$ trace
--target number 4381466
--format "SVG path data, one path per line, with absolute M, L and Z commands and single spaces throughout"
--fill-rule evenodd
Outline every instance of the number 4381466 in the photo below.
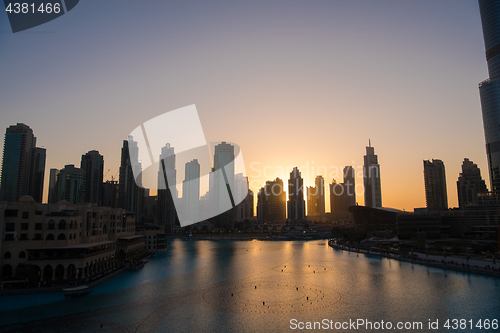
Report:
M 59 3 L 51 4 L 53 3 L 42 3 L 36 8 L 34 3 L 28 4 L 30 3 L 9 3 L 6 9 L 7 12 L 16 14 L 21 13 L 49 13 L 47 14 L 54 13 L 59 13 L 61 9 Z
M 460 330 L 469 329 L 483 329 L 488 330 L 490 329 L 497 330 L 499 326 L 497 319 L 489 320 L 491 319 L 486 319 L 482 320 L 480 319 L 476 322 L 471 319 L 470 320 L 462 319 L 448 319 L 443 326 L 448 329 L 454 329 L 452 330 L 462 329 Z

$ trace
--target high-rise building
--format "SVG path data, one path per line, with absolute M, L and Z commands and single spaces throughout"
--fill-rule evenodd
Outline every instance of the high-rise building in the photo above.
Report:
M 462 171 L 459 176 L 457 183 L 457 189 L 459 205 L 459 209 L 464 209 L 480 205 L 479 202 L 478 194 L 488 192 L 485 181 L 481 178 L 481 172 L 477 165 L 475 164 L 467 158 L 465 158 L 462 165 Z
M 307 187 L 307 216 L 321 216 L 325 214 L 325 203 L 324 182 L 324 178 L 320 175 L 315 178 L 315 186 Z
M 34 198 L 35 202 L 42 203 L 43 197 L 44 178 L 45 174 L 46 154 L 46 149 L 37 147 L 33 149 L 33 159 L 31 177 L 30 179 L 31 183 L 30 187 L 31 189 L 31 196 Z
M 119 185 L 118 181 L 117 181 L 113 179 L 111 180 L 106 181 L 103 185 L 102 206 L 106 207 L 117 208 L 118 208 L 118 203 Z
M 381 185 L 380 166 L 378 163 L 378 156 L 374 154 L 374 147 L 371 147 L 371 143 L 369 140 L 369 145 L 366 149 L 366 154 L 364 157 L 364 167 L 363 171 L 364 183 L 364 198 L 366 207 L 382 207 L 381 190 Z
M 0 201 L 14 202 L 24 195 L 29 195 L 33 197 L 36 202 L 41 202 L 43 194 L 43 178 L 45 166 L 45 149 L 40 148 L 36 148 L 36 139 L 31 128 L 23 123 L 19 123 L 16 125 L 12 125 L 6 129 L 4 144 L 0 190 Z
M 346 166 L 343 170 L 344 183 L 336 183 L 335 179 L 330 186 L 330 205 L 331 213 L 346 213 L 349 207 L 356 205 L 355 190 L 355 185 L 354 168 L 351 166 Z
M 129 140 L 124 140 L 121 152 L 121 161 L 119 173 L 119 208 L 124 208 L 127 212 L 138 213 L 137 218 L 142 211 L 142 206 L 144 199 L 144 192 L 142 186 L 141 164 L 137 159 L 139 155 L 137 142 L 133 141 L 133 137 L 129 136 Z M 134 178 L 134 174 L 140 175 L 137 180 Z M 134 172 L 133 168 L 138 168 L 135 173 Z
M 243 198 L 245 199 L 235 206 L 235 221 L 242 221 L 246 219 L 250 219 L 254 217 L 254 193 L 249 189 L 248 182 L 248 177 L 244 177 L 242 173 L 235 174 L 235 184 L 236 196 L 239 198 Z
M 232 163 L 235 159 L 234 146 L 226 143 L 227 142 L 223 142 L 215 146 L 214 161 L 214 171 L 221 170 L 224 180 L 217 179 L 219 173 L 215 173 L 215 187 L 216 202 L 223 203 L 223 200 L 219 200 L 226 192 L 230 192 L 233 187 L 235 175 L 234 170 L 234 164 Z M 217 185 L 226 183 L 226 188 Z M 231 196 L 231 202 L 233 199 Z
M 103 156 L 98 153 L 100 152 L 93 150 L 81 156 L 81 169 L 85 171 L 85 178 L 84 201 L 90 203 L 95 203 L 99 205 L 103 205 L 103 182 L 104 160 Z
M 84 202 L 85 180 L 85 171 L 79 168 L 75 168 L 74 165 L 67 165 L 58 172 L 57 179 L 55 189 L 56 202 L 64 200 L 72 204 L 76 204 Z
M 258 194 L 257 212 L 257 216 L 259 220 L 267 222 L 275 222 L 284 223 L 286 219 L 286 194 L 283 187 L 283 181 L 279 178 L 277 178 L 273 181 L 267 181 L 265 187 L 261 188 Z
M 424 170 L 424 177 L 427 209 L 432 212 L 448 210 L 447 192 L 445 170 L 444 164 L 441 160 L 433 159 L 432 162 L 428 160 L 423 160 Z
M 49 187 L 48 192 L 49 190 L 48 197 L 48 203 L 56 203 L 57 201 L 57 191 L 56 189 L 57 177 L 59 173 L 59 169 L 52 168 L 51 170 L 50 168 L 49 183 Z
M 289 198 L 288 203 L 288 219 L 294 221 L 301 220 L 305 218 L 305 204 L 303 190 L 303 180 L 300 172 L 297 167 L 295 167 L 290 174 L 290 177 L 288 183 L 288 194 Z
M 189 216 L 190 221 L 195 221 L 199 215 L 198 213 L 200 193 L 200 165 L 197 159 L 193 159 L 193 160 L 185 164 L 185 179 L 183 182 L 183 187 L 182 200 L 186 216 Z
M 495 0 L 479 0 L 480 14 L 481 16 L 489 78 L 479 84 L 480 97 L 481 101 L 485 140 L 487 157 L 490 177 L 491 189 L 494 193 L 500 191 L 500 2 Z
M 177 190 L 171 192 L 169 187 L 175 187 L 176 183 L 176 156 L 173 147 L 168 143 L 162 148 L 159 161 L 158 184 L 158 204 L 157 211 L 159 224 L 164 226 L 166 232 L 170 233 L 175 225 L 177 220 L 174 202 L 174 198 L 177 198 Z M 165 182 L 165 173 L 167 176 L 167 182 Z M 173 184 L 168 183 L 170 179 Z

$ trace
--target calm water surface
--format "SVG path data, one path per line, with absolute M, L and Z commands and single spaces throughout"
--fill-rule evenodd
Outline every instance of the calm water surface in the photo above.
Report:
M 423 331 L 428 331 L 428 321 L 439 321 L 440 331 L 449 331 L 442 326 L 449 319 L 472 319 L 475 323 L 480 319 L 500 319 L 500 279 L 443 270 L 388 259 L 330 249 L 325 241 L 212 241 L 172 240 L 167 252 L 159 253 L 147 263 L 144 269 L 136 272 L 127 272 L 97 287 L 92 295 L 67 301 L 61 293 L 0 297 L 0 331 L 89 332 L 98 330 L 124 332 L 277 332 L 290 331 L 292 318 L 299 322 L 320 322 L 325 319 L 340 322 L 362 319 L 375 325 L 381 322 L 423 322 Z M 363 326 L 358 331 L 373 331 Z M 477 329 L 465 331 L 486 332 Z

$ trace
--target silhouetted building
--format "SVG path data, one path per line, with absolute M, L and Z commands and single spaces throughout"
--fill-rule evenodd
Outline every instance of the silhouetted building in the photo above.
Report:
M 369 145 L 366 149 L 366 154 L 364 157 L 364 191 L 365 207 L 382 207 L 381 191 L 381 187 L 380 166 L 378 163 L 378 156 L 374 154 L 374 147 L 371 147 L 371 143 L 369 140 Z
M 235 221 L 242 221 L 246 219 L 250 219 L 254 218 L 254 193 L 249 189 L 248 182 L 248 178 L 243 176 L 244 175 L 240 173 L 235 175 L 235 184 L 236 196 L 239 198 L 244 197 L 244 200 L 239 203 L 235 208 Z
M 57 194 L 56 187 L 57 177 L 59 173 L 59 169 L 52 168 L 51 170 L 50 168 L 49 183 L 49 187 L 48 192 L 49 190 L 48 197 L 48 203 L 56 203 L 57 201 Z
M 491 190 L 495 192 L 500 191 L 500 86 L 500 2 L 492 0 L 479 0 L 480 11 L 486 52 L 486 57 L 489 75 L 489 79 L 484 81 L 479 84 L 486 148 L 490 176 Z
M 303 180 L 300 172 L 297 167 L 295 167 L 290 174 L 290 177 L 288 183 L 288 194 L 289 198 L 288 203 L 288 219 L 294 221 L 301 220 L 305 218 L 305 204 L 303 192 Z
M 136 160 L 139 155 L 137 142 L 133 141 L 133 137 L 129 137 L 129 140 L 124 140 L 121 152 L 121 162 L 119 172 L 119 208 L 123 208 L 128 212 L 137 213 L 136 218 L 140 219 L 139 215 L 142 211 L 142 207 L 144 200 L 144 192 L 142 187 L 141 163 Z M 134 177 L 134 173 L 133 168 L 138 168 L 135 173 L 139 175 L 137 180 Z
M 31 184 L 30 186 L 31 190 L 31 195 L 37 203 L 42 203 L 43 199 L 43 192 L 45 171 L 46 157 L 46 149 L 37 147 L 33 149 L 33 155 L 32 174 L 30 178 Z
M 95 203 L 99 205 L 103 205 L 103 183 L 104 161 L 103 156 L 98 153 L 100 152 L 93 150 L 81 156 L 81 169 L 85 171 L 85 179 L 84 202 Z
M 0 201 L 14 202 L 24 195 L 31 195 L 36 202 L 42 202 L 45 162 L 46 150 L 41 148 L 36 148 L 36 139 L 31 128 L 23 123 L 9 126 L 6 130 L 4 144 L 1 181 L 0 188 Z
M 273 181 L 267 181 L 265 187 L 261 188 L 258 194 L 257 215 L 259 220 L 266 222 L 277 222 L 284 223 L 286 219 L 286 194 L 283 187 L 283 181 L 279 178 L 277 178 Z
M 431 212 L 448 210 L 447 192 L 445 170 L 444 164 L 441 160 L 433 159 L 431 163 L 429 160 L 424 160 L 423 164 L 424 166 L 424 177 L 427 209 Z
M 459 175 L 457 183 L 457 189 L 459 205 L 459 209 L 465 209 L 468 207 L 477 207 L 479 204 L 478 193 L 486 193 L 488 192 L 485 181 L 481 178 L 481 172 L 477 165 L 465 158 L 462 165 L 462 173 Z
M 117 208 L 118 208 L 118 203 L 119 185 L 118 181 L 114 180 L 109 180 L 103 183 L 103 191 L 102 206 L 106 207 Z
M 335 179 L 330 186 L 330 206 L 332 214 L 339 213 L 344 213 L 348 212 L 348 207 L 356 205 L 355 189 L 355 185 L 354 168 L 351 166 L 346 166 L 343 170 L 344 183 L 336 183 Z
M 158 216 L 158 221 L 160 225 L 164 226 L 165 232 L 169 233 L 172 232 L 172 228 L 176 225 L 177 217 L 173 197 L 177 198 L 177 191 L 171 193 L 169 186 L 175 187 L 176 183 L 176 157 L 174 151 L 174 147 L 171 147 L 169 143 L 168 143 L 162 148 L 159 162 L 157 202 L 158 202 L 157 210 Z M 173 184 L 168 184 L 168 180 L 165 182 L 164 172 Z M 165 170 L 162 169 L 164 165 Z
M 72 204 L 78 204 L 84 202 L 85 177 L 85 173 L 82 169 L 73 167 L 75 165 L 67 165 L 62 169 L 58 172 L 55 189 L 56 193 L 56 202 L 62 201 L 64 200 Z
M 200 165 L 197 159 L 193 159 L 193 160 L 185 164 L 185 179 L 183 182 L 183 187 L 182 200 L 186 215 L 188 216 L 190 221 L 194 221 L 197 219 L 198 215 L 200 192 Z
M 315 178 L 315 187 L 307 187 L 307 216 L 323 216 L 325 213 L 325 203 L 324 182 L 324 178 L 320 175 Z

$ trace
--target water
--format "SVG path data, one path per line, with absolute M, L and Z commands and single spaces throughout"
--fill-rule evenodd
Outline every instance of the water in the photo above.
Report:
M 7 296 L 0 298 L 0 331 L 27 331 L 88 332 L 102 328 L 106 331 L 141 332 L 284 332 L 297 325 L 318 322 L 331 328 L 346 322 L 359 320 L 370 321 L 373 329 L 388 322 L 395 326 L 399 322 L 422 323 L 422 331 L 428 331 L 429 320 L 439 324 L 438 332 L 449 331 L 443 326 L 448 319 L 472 319 L 474 327 L 479 319 L 500 319 L 500 279 L 443 270 L 372 256 L 330 249 L 325 241 L 212 241 L 172 240 L 167 252 L 159 253 L 147 263 L 144 269 L 136 272 L 127 272 L 97 287 L 92 295 L 70 300 L 64 299 L 62 293 L 33 295 Z M 368 325 L 358 326 L 357 331 L 372 331 Z M 467 331 L 483 332 L 486 330 L 471 329 L 468 321 Z M 417 331 L 413 329 L 406 330 L 393 327 L 392 331 Z

